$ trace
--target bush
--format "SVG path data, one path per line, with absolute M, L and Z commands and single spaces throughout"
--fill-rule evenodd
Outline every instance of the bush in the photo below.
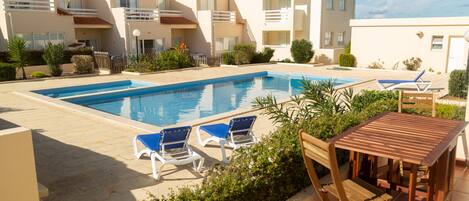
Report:
M 284 58 L 286 59 L 281 60 L 281 62 L 288 63 L 292 63 L 294 62 L 290 59 L 288 58 Z
M 26 73 L 24 68 L 28 65 L 28 59 L 29 55 L 26 51 L 26 41 L 23 39 L 18 37 L 14 37 L 12 40 L 8 41 L 8 50 L 9 60 L 14 63 L 16 67 L 22 70 L 22 75 L 23 79 L 27 79 Z
M 4 81 L 15 80 L 16 78 L 16 68 L 13 64 L 5 63 L 0 63 L 0 81 Z
M 347 54 L 351 54 L 351 42 L 350 42 L 345 46 L 344 51 L 344 53 Z
M 467 94 L 467 85 L 468 83 L 466 81 L 466 70 L 455 70 L 451 72 L 449 81 L 448 85 L 449 95 L 452 96 L 462 98 L 466 98 Z
M 232 54 L 233 54 L 234 64 L 237 65 L 247 64 L 251 63 L 252 60 L 255 54 L 256 50 L 254 46 L 249 44 L 238 44 L 234 46 Z
M 132 63 L 126 67 L 128 68 L 124 69 L 129 72 L 134 72 L 145 73 L 155 71 L 155 68 L 153 64 L 147 61 L 143 60 L 141 61 Z
M 413 71 L 417 71 L 421 66 L 421 64 L 422 60 L 419 58 L 412 57 L 412 58 L 405 60 L 402 62 L 406 67 L 407 70 Z
M 79 74 L 83 74 L 92 73 L 94 70 L 94 64 L 93 57 L 88 55 L 74 55 L 73 57 L 72 55 L 71 62 L 72 62 L 75 69 L 75 73 Z
M 156 60 L 156 65 L 158 69 L 156 70 L 166 70 L 191 67 L 193 66 L 193 64 L 189 55 L 187 51 L 178 49 L 176 50 L 168 50 L 160 53 L 160 54 Z
M 243 148 L 234 151 L 231 163 L 223 167 L 218 167 L 211 171 L 202 184 L 197 186 L 181 188 L 178 193 L 173 192 L 169 197 L 162 200 L 286 200 L 304 188 L 310 185 L 310 181 L 305 169 L 298 139 L 298 131 L 302 129 L 314 136 L 325 140 L 343 132 L 347 129 L 357 125 L 380 113 L 387 111 L 396 111 L 397 100 L 387 98 L 388 94 L 382 95 L 375 91 L 372 95 L 367 93 L 355 96 L 356 100 L 367 107 L 358 109 L 342 110 L 335 107 L 346 108 L 342 103 L 351 103 L 347 101 L 343 102 L 335 97 L 316 96 L 315 94 L 328 95 L 336 95 L 341 94 L 346 100 L 350 95 L 350 91 L 340 92 L 334 89 L 332 82 L 317 83 L 305 83 L 304 98 L 309 99 L 304 102 L 300 99 L 293 97 L 292 104 L 297 106 L 298 112 L 291 115 L 284 111 L 292 108 L 276 104 L 275 98 L 270 96 L 257 100 L 256 107 L 265 108 L 264 113 L 276 122 L 281 124 L 278 130 L 251 147 Z M 342 164 L 347 161 L 347 152 L 337 151 L 338 159 Z M 327 173 L 324 168 L 316 164 L 315 168 L 321 177 Z M 310 106 L 315 109 L 326 108 L 326 113 L 310 111 Z M 330 109 L 337 112 L 329 115 Z M 372 98 L 361 96 L 374 96 Z M 316 101 L 315 103 L 308 101 Z
M 228 65 L 233 65 L 235 64 L 234 60 L 234 56 L 232 52 L 226 52 L 221 55 L 222 63 Z
M 339 65 L 345 67 L 355 67 L 356 61 L 356 59 L 354 55 L 350 54 L 341 54 L 339 57 Z
M 373 69 L 383 69 L 384 65 L 384 62 L 383 62 L 379 60 L 378 61 L 372 62 L 368 67 L 368 68 Z
M 43 58 L 42 55 L 44 54 L 44 50 L 25 50 L 26 54 L 28 55 L 27 60 L 26 59 L 28 65 L 45 65 L 47 64 Z M 94 54 L 93 53 L 92 49 L 88 48 L 79 48 L 81 49 L 68 50 L 64 50 L 64 62 L 67 63 L 71 61 L 71 57 L 74 55 L 88 55 L 92 56 Z M 0 52 L 0 61 L 3 62 L 9 62 L 11 61 L 10 57 L 7 52 Z
M 275 50 L 271 48 L 267 47 L 261 52 L 255 53 L 255 54 L 251 62 L 252 63 L 266 63 L 270 62 L 270 61 L 274 54 Z
M 43 55 L 43 58 L 46 62 L 49 68 L 51 76 L 61 76 L 63 71 L 61 67 L 61 64 L 63 64 L 64 58 L 64 46 L 60 44 L 55 45 L 50 43 L 49 43 L 46 48 Z
M 314 55 L 314 51 L 312 50 L 313 46 L 312 46 L 311 42 L 304 39 L 300 40 L 294 40 L 291 47 L 291 52 L 293 59 L 295 62 L 296 63 L 306 63 L 310 62 Z
M 32 72 L 31 75 L 31 77 L 36 78 L 41 78 L 48 77 L 45 73 L 41 72 Z

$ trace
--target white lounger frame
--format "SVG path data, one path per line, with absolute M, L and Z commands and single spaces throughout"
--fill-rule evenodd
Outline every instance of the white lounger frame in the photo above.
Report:
M 416 88 L 418 92 L 424 92 L 428 90 L 432 85 L 432 82 L 430 81 L 425 81 L 420 78 L 416 81 L 410 81 L 408 82 L 395 84 L 391 83 L 379 83 L 379 80 L 378 83 L 381 86 L 382 90 L 392 90 L 403 87 L 408 86 L 414 87 Z M 424 86 L 423 88 L 420 86 Z
M 141 158 L 145 154 L 150 157 L 152 164 L 152 174 L 155 179 L 158 180 L 160 179 L 160 174 L 163 168 L 166 164 L 179 165 L 184 165 L 192 163 L 195 171 L 199 172 L 203 166 L 204 162 L 204 158 L 199 155 L 198 153 L 193 151 L 187 143 L 187 141 L 181 141 L 169 143 L 164 143 L 161 145 L 163 148 L 161 153 L 151 150 L 145 147 L 142 151 L 138 151 L 137 142 L 137 136 L 135 136 L 133 140 L 133 144 L 134 154 L 137 159 Z M 164 148 L 166 144 L 167 145 L 175 144 L 179 144 L 182 143 L 186 143 L 185 147 L 179 152 L 165 152 Z M 156 160 L 159 160 L 162 164 L 158 169 L 157 167 Z M 198 166 L 196 163 L 197 159 L 199 161 Z M 180 155 L 181 156 L 173 157 L 176 155 Z
M 231 147 L 235 150 L 241 147 L 246 146 L 257 143 L 259 141 L 258 140 L 253 133 L 251 129 L 252 128 L 243 130 L 239 130 L 235 132 L 230 132 L 229 137 L 228 139 L 221 138 L 210 135 L 210 137 L 204 140 L 202 140 L 201 133 L 201 126 L 197 126 L 197 135 L 199 144 L 204 147 L 209 143 L 213 141 L 220 144 L 222 157 L 222 162 L 227 163 L 229 163 L 229 160 L 228 160 L 226 155 L 225 146 Z M 238 133 L 239 132 L 248 132 L 247 136 L 251 137 L 251 140 L 235 141 L 233 135 L 234 137 L 234 133 Z

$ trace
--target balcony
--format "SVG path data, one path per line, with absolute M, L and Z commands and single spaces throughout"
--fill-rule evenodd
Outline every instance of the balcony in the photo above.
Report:
M 290 9 L 283 9 L 279 10 L 268 10 L 264 11 L 264 15 L 265 23 L 288 23 L 290 16 Z
M 213 22 L 216 23 L 227 23 L 225 22 L 232 23 L 236 23 L 236 12 L 234 11 L 212 11 L 212 15 L 211 17 Z
M 36 11 L 51 12 L 55 11 L 55 5 L 54 0 L 3 0 L 3 4 L 1 6 L 3 10 L 8 11 Z
M 65 11 L 69 14 L 75 16 L 89 17 L 93 17 L 97 16 L 97 10 L 95 9 L 77 8 L 60 8 Z
M 158 10 L 157 9 L 137 8 L 126 8 L 124 9 L 125 19 L 128 21 L 159 21 L 159 17 L 160 15 Z
M 183 17 L 182 13 L 181 11 L 173 10 L 159 10 L 159 13 L 160 17 Z

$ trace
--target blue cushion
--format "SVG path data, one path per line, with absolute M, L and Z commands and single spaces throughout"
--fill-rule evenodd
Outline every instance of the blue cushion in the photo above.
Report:
M 158 152 L 160 149 L 161 135 L 160 133 L 156 133 L 154 134 L 138 135 L 137 138 L 145 147 L 153 151 L 154 151 Z
M 412 83 L 415 81 L 411 80 L 378 80 L 378 82 L 384 84 L 388 83 L 391 84 L 391 83 L 393 84 L 408 83 Z
M 184 142 L 176 144 L 164 145 L 165 150 L 172 149 L 182 148 L 185 146 L 185 142 L 190 133 L 192 128 L 189 126 L 184 126 L 186 127 L 171 128 L 165 129 L 161 131 L 162 135 L 163 135 L 162 140 L 162 144 L 174 142 L 184 141 Z
M 229 133 L 229 125 L 223 124 L 213 124 L 211 125 L 201 126 L 200 129 L 206 132 L 211 135 L 216 137 L 225 139 L 228 137 Z

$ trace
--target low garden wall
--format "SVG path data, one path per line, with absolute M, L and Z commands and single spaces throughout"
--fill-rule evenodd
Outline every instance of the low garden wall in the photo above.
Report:
M 49 69 L 47 65 L 37 65 L 35 66 L 31 66 L 25 67 L 25 70 L 27 77 L 31 77 L 32 72 L 41 72 L 45 74 L 49 75 L 50 73 Z M 74 71 L 75 70 L 72 63 L 62 64 L 63 74 L 72 74 Z M 21 69 L 17 69 L 16 79 L 21 79 L 23 75 Z

